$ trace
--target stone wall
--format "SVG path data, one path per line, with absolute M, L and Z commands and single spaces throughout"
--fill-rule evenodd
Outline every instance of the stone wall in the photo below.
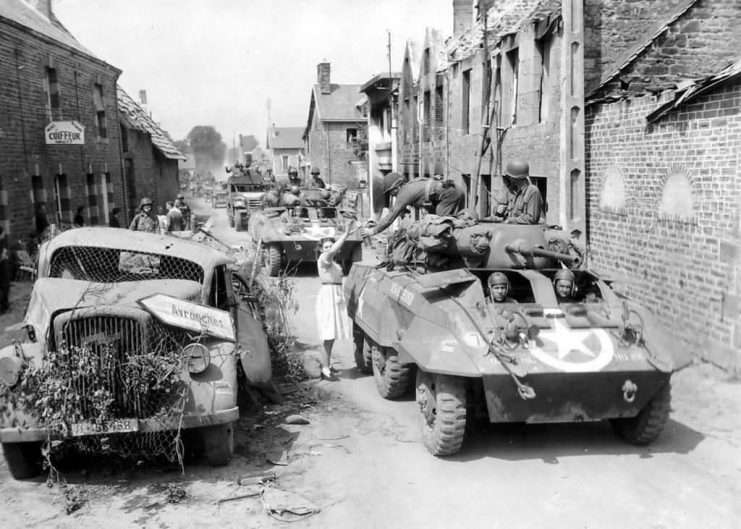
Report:
M 741 244 L 741 172 L 739 168 L 739 148 L 741 144 L 741 83 L 737 78 L 735 83 L 723 86 L 666 115 L 654 124 L 647 124 L 646 116 L 673 94 L 666 92 L 660 100 L 653 96 L 635 97 L 612 103 L 595 104 L 589 107 L 586 119 L 587 197 L 589 240 L 593 265 L 597 271 L 628 278 L 630 284 L 618 285 L 626 294 L 645 305 L 678 337 L 682 339 L 693 354 L 736 369 L 741 369 L 741 264 L 739 257 Z

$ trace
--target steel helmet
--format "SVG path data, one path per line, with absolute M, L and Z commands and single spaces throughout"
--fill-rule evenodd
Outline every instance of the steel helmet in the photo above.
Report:
M 298 170 L 294 167 L 290 166 L 288 170 L 288 174 L 298 174 Z
M 184 199 L 184 195 L 181 193 L 179 193 L 176 198 L 179 199 Z
M 317 167 L 312 167 L 311 172 L 311 174 L 320 174 L 320 169 Z
M 522 160 L 513 160 L 507 164 L 505 174 L 509 177 L 513 179 L 517 180 L 525 178 L 529 176 L 529 164 Z
M 298 187 L 296 186 L 291 186 L 290 190 L 290 194 L 291 193 L 297 196 L 300 194 L 300 191 Z
M 141 199 L 140 204 L 140 208 L 146 205 L 148 205 L 152 206 L 153 204 L 153 202 L 151 198 L 145 197 Z
M 404 177 L 400 174 L 396 172 L 391 172 L 383 177 L 383 193 L 385 194 L 390 192 L 400 186 L 404 183 Z

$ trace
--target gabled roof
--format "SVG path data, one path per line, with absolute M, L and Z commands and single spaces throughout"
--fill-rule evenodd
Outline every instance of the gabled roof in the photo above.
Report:
M 117 86 L 117 95 L 119 110 L 119 116 L 122 122 L 130 128 L 150 134 L 152 143 L 166 158 L 180 160 L 186 160 L 186 158 L 175 146 L 165 131 L 119 86 Z
M 81 45 L 53 14 L 50 18 L 23 0 L 2 0 L 0 3 L 0 18 L 4 18 L 16 23 L 65 45 L 93 58 L 100 60 L 91 52 Z
M 729 65 L 719 73 L 715 75 L 702 78 L 684 84 L 674 92 L 674 97 L 669 101 L 665 103 L 646 117 L 647 121 L 651 123 L 657 121 L 666 114 L 695 99 L 704 93 L 708 92 L 728 82 L 732 81 L 741 77 L 741 56 L 737 61 Z
M 331 94 L 322 94 L 320 86 L 317 84 L 313 86 L 312 95 L 316 103 L 316 107 L 317 117 L 319 121 L 365 121 L 365 118 L 356 106 L 359 96 L 361 85 L 357 84 L 330 84 Z
M 653 30 L 646 33 L 647 37 L 645 40 L 639 42 L 627 51 L 623 59 L 618 62 L 619 66 L 602 80 L 599 85 L 592 90 L 586 96 L 587 99 L 598 92 L 617 77 L 651 46 L 663 33 L 683 15 L 693 7 L 700 0 L 685 0 L 683 3 L 679 4 L 674 12 L 665 20 L 658 23 Z
M 304 147 L 304 142 L 302 138 L 304 130 L 304 127 L 269 127 L 267 131 L 266 149 L 300 149 Z

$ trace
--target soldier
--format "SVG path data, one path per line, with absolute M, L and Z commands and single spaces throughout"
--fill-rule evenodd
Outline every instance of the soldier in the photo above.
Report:
M 317 167 L 312 167 L 311 171 L 311 175 L 313 180 L 313 185 L 321 189 L 326 189 L 326 184 L 320 176 L 320 169 Z
M 109 226 L 115 228 L 120 228 L 121 226 L 118 216 L 120 213 L 120 208 L 116 207 L 114 207 L 111 213 L 111 214 L 109 222 Z
M 176 207 L 172 202 L 167 202 L 167 232 L 182 231 L 186 229 L 186 227 L 182 213 L 180 209 Z
M 504 273 L 498 272 L 493 272 L 488 278 L 488 284 L 491 300 L 495 303 L 517 303 L 513 298 L 509 297 L 509 293 L 511 285 L 509 279 Z
M 290 185 L 295 186 L 300 186 L 301 182 L 301 180 L 299 176 L 298 171 L 295 167 L 289 167 L 288 172 L 288 176 Z
M 156 233 L 160 233 L 159 221 L 153 212 L 153 201 L 149 198 L 146 197 L 141 199 L 140 204 L 140 211 L 133 219 L 129 227 L 130 230 L 135 231 L 149 232 Z
M 191 223 L 191 210 L 189 206 L 185 201 L 183 193 L 179 193 L 176 198 L 175 205 L 180 211 L 182 215 L 184 226 L 189 227 Z
M 418 179 L 407 182 L 403 176 L 396 172 L 392 172 L 384 176 L 383 183 L 383 193 L 392 196 L 396 196 L 396 200 L 390 212 L 373 228 L 365 228 L 360 232 L 363 237 L 380 233 L 387 229 L 395 219 L 406 210 L 407 206 L 418 207 L 428 207 L 431 203 L 434 214 L 442 216 L 455 216 L 463 208 L 465 195 L 463 191 L 450 180 L 445 180 L 441 177 L 430 179 Z
M 543 200 L 539 190 L 529 179 L 529 164 L 521 160 L 514 160 L 508 163 L 504 177 L 504 182 L 510 192 L 509 200 L 507 205 L 499 205 L 496 212 L 496 216 L 502 219 L 507 223 L 522 224 L 539 224 L 543 210 Z
M 574 297 L 575 295 L 575 277 L 573 272 L 568 269 L 562 269 L 557 272 L 554 277 L 553 282 L 557 300 L 560 303 L 570 303 L 575 301 Z
M 0 224 L 0 314 L 5 313 L 9 308 L 9 296 L 11 283 L 12 267 L 12 263 L 7 243 L 7 237 L 5 233 L 4 227 Z

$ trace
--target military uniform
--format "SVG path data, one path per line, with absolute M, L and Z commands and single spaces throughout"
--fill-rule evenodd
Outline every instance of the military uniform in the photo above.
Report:
M 140 231 L 145 232 L 160 233 L 159 222 L 157 218 L 153 215 L 145 213 L 142 211 L 135 216 L 130 224 L 129 229 L 133 231 Z

